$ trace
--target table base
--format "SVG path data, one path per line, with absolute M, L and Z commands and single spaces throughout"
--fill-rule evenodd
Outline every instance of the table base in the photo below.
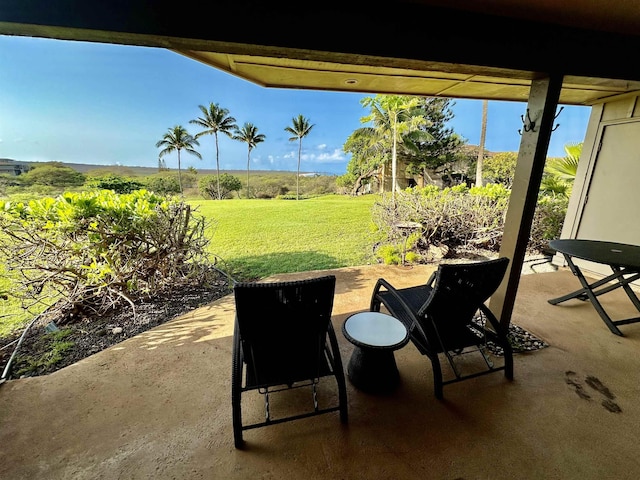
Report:
M 400 378 L 393 350 L 358 347 L 353 350 L 347 369 L 347 374 L 350 381 L 354 386 L 363 391 L 371 393 L 383 393 L 392 391 L 398 386 Z

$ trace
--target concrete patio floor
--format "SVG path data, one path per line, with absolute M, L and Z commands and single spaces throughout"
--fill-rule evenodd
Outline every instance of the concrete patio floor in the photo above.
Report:
M 232 295 L 174 320 L 48 376 L 9 381 L 0 387 L 0 478 L 5 479 L 377 479 L 636 479 L 640 477 L 640 324 L 623 326 L 624 338 L 611 334 L 590 304 L 574 300 L 558 307 L 547 304 L 547 299 L 579 288 L 577 280 L 566 270 L 523 276 L 512 321 L 550 344 L 548 348 L 515 356 L 515 380 L 509 383 L 501 372 L 444 387 L 445 401 L 434 398 L 430 363 L 410 344 L 395 353 L 402 383 L 391 395 L 371 395 L 360 392 L 348 383 L 349 424 L 342 426 L 336 413 L 244 432 L 248 447 L 242 451 L 234 449 L 231 422 L 230 383 L 234 307 Z M 379 276 L 400 287 L 425 282 L 434 267 L 368 266 L 331 270 L 338 277 L 333 318 L 345 366 L 354 347 L 341 334 L 341 324 L 349 314 L 368 309 L 370 292 Z M 620 289 L 601 298 L 614 319 L 637 314 Z M 602 405 L 607 396 L 589 385 L 588 379 L 596 379 L 609 389 L 621 411 L 616 413 Z M 279 280 L 318 276 L 325 271 L 275 276 Z M 250 403 L 245 410 L 262 413 L 260 402 Z

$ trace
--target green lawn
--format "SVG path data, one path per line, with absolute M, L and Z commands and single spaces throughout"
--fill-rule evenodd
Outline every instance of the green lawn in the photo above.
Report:
M 379 197 L 375 195 L 355 197 L 333 195 L 304 200 L 189 200 L 190 204 L 198 206 L 198 212 L 212 221 L 210 251 L 222 260 L 218 265 L 236 280 L 250 280 L 267 277 L 272 274 L 327 269 L 373 263 L 372 251 L 375 238 L 371 216 L 372 205 Z M 6 300 L 0 299 L 0 337 L 9 335 L 13 331 L 22 327 L 45 306 L 33 307 L 30 314 L 22 310 L 18 301 L 10 298 Z M 0 292 L 11 290 L 11 281 L 5 275 L 0 264 Z
M 212 230 L 212 240 L 210 250 L 224 261 L 221 265 L 237 280 L 261 279 L 272 274 L 335 268 L 373 263 L 372 249 L 375 240 L 370 208 L 379 197 L 375 195 L 356 197 L 332 195 L 297 201 L 293 200 L 226 200 L 189 201 L 198 207 L 198 212 L 216 222 Z

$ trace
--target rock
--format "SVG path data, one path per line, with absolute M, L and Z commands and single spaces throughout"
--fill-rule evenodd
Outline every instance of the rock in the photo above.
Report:
M 123 328 L 121 327 L 115 327 L 112 329 L 112 333 L 115 335 L 119 334 L 123 332 Z

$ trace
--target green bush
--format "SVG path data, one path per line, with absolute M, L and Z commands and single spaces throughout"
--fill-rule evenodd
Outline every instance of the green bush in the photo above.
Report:
M 242 188 L 242 184 L 239 178 L 227 173 L 221 174 L 219 179 L 220 195 L 218 195 L 218 180 L 216 175 L 208 175 L 204 176 L 200 179 L 198 184 L 201 195 L 205 198 L 216 199 L 220 197 L 221 199 L 231 198 L 233 192 L 237 192 Z
M 21 176 L 21 182 L 27 185 L 35 184 L 56 187 L 65 187 L 80 186 L 84 184 L 85 180 L 85 176 L 79 172 L 58 162 L 51 162 L 36 166 L 26 173 Z
M 391 251 L 383 248 L 390 245 L 397 249 L 406 238 L 408 252 L 412 251 L 419 255 L 431 246 L 444 247 L 453 256 L 457 249 L 481 248 L 493 251 L 499 251 L 504 227 L 504 219 L 511 191 L 501 184 L 489 184 L 482 187 L 469 188 L 464 185 L 441 189 L 432 185 L 421 188 L 411 188 L 396 194 L 395 200 L 390 196 L 385 196 L 373 206 L 373 219 L 380 236 L 380 245 L 378 256 L 385 262 L 393 257 Z M 550 240 L 559 237 L 566 212 L 568 200 L 565 196 L 540 195 L 533 223 L 528 250 L 539 251 L 545 248 Z M 420 225 L 418 240 L 412 238 L 417 232 L 411 232 L 411 236 L 407 239 L 407 230 L 399 225 L 408 222 L 414 222 Z
M 176 176 L 170 175 L 157 175 L 147 177 L 144 179 L 147 189 L 158 194 L 166 195 L 171 194 L 180 194 L 180 185 Z
M 125 195 L 120 195 L 108 190 L 77 193 L 67 193 L 57 198 L 46 198 L 25 203 L 0 202 L 0 223 L 3 233 L 0 237 L 0 257 L 4 262 L 6 270 L 18 278 L 18 283 L 11 294 L 35 302 L 43 302 L 43 291 L 53 301 L 58 301 L 58 306 L 69 321 L 74 320 L 84 312 L 100 313 L 145 295 L 158 292 L 188 281 L 203 281 L 208 267 L 204 218 L 197 215 L 188 204 L 141 190 Z
M 537 208 L 534 216 L 528 248 L 532 250 L 540 251 L 546 249 L 550 240 L 559 238 L 561 233 L 568 206 L 568 198 L 561 195 L 557 196 L 541 195 L 538 201 Z
M 102 176 L 92 177 L 86 182 L 86 186 L 102 190 L 111 190 L 119 194 L 125 194 L 145 188 L 144 184 L 132 179 L 113 174 L 107 174 Z

